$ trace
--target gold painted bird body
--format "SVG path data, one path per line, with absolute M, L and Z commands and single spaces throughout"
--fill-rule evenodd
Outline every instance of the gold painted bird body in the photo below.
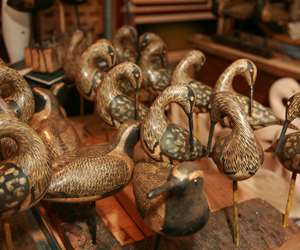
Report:
M 113 45 L 115 48 L 117 56 L 117 63 L 127 62 L 128 61 L 134 63 L 138 62 L 137 61 L 138 55 L 138 35 L 136 30 L 133 26 L 127 25 L 123 26 L 117 30 L 116 34 L 113 39 Z
M 73 82 L 75 79 L 78 68 L 78 60 L 80 56 L 84 51 L 85 49 L 89 47 L 92 42 L 92 38 L 88 32 L 87 36 L 82 30 L 76 30 L 72 35 L 70 40 L 68 41 L 66 45 L 64 58 L 63 62 L 63 66 L 66 77 L 68 79 Z
M 254 175 L 263 162 L 263 151 L 254 134 L 247 119 L 247 117 L 240 105 L 237 97 L 232 92 L 218 92 L 213 95 L 212 103 L 211 118 L 212 123 L 220 122 L 224 117 L 228 117 L 232 130 L 229 134 L 224 135 L 218 138 L 215 143 L 212 154 L 213 159 L 220 171 L 230 177 L 231 179 L 240 181 L 248 178 Z
M 10 68 L 4 64 L 0 64 L 0 95 L 3 100 L 7 103 L 7 107 L 23 122 L 28 122 L 31 118 L 34 112 L 35 106 L 33 94 L 30 87 L 24 78 L 15 70 Z
M 30 123 L 30 126 L 35 129 L 44 142 L 47 146 L 49 151 L 49 155 L 51 162 L 61 155 L 69 151 L 72 151 L 80 147 L 81 143 L 79 136 L 71 123 L 68 119 L 62 112 L 60 106 L 56 97 L 52 93 L 52 92 L 46 89 L 36 87 L 33 90 L 35 94 L 37 106 L 36 104 L 37 111 L 34 115 Z
M 202 173 L 195 163 L 185 162 L 177 166 L 170 165 L 166 163 L 150 162 L 140 162 L 135 165 L 133 176 L 133 188 L 138 210 L 145 223 L 154 231 L 158 233 L 170 236 L 184 236 L 194 233 L 199 230 L 207 223 L 209 215 L 209 210 L 207 202 L 203 192 L 203 178 Z M 166 186 L 171 187 L 173 184 L 173 189 L 166 192 L 152 199 L 147 196 L 151 191 L 159 187 Z
M 114 194 L 128 184 L 131 179 L 134 163 L 132 159 L 133 149 L 139 138 L 139 123 L 131 121 L 127 123 L 122 124 L 115 139 L 109 145 L 95 145 L 83 147 L 75 151 L 66 153 L 53 162 L 54 173 L 49 187 L 45 199 L 49 201 L 58 202 L 82 202 L 93 201 Z
M 147 91 L 149 91 L 152 95 L 156 96 L 160 93 L 167 87 L 170 85 L 170 70 L 166 67 L 168 67 L 167 53 L 167 49 L 166 45 L 160 37 L 152 33 L 145 33 L 140 37 L 139 41 L 140 55 L 139 66 L 141 67 L 143 74 L 143 88 Z
M 189 135 L 189 131 L 175 124 L 171 124 L 169 123 L 165 114 L 165 108 L 172 103 L 176 103 L 181 106 L 186 114 L 192 112 L 195 98 L 192 90 L 187 85 L 183 86 L 178 86 L 171 86 L 164 90 L 157 98 L 152 105 L 142 125 L 141 132 L 141 140 L 143 147 L 148 155 L 152 158 L 158 161 L 172 160 L 183 161 L 197 159 L 204 155 L 205 147 L 195 138 L 193 138 L 193 151 L 190 153 Z
M 136 104 L 135 100 L 124 93 L 120 90 L 120 86 L 121 82 L 126 81 L 130 82 L 132 88 L 138 91 L 141 87 L 142 77 L 140 68 L 136 65 L 129 62 L 125 62 L 117 65 L 108 72 L 104 77 L 103 81 L 98 87 L 96 91 L 96 110 L 98 114 L 104 121 L 110 125 L 118 128 L 121 124 L 129 120 L 135 120 L 137 115 L 139 119 L 143 120 L 148 110 L 146 107 L 141 104 L 137 104 L 137 113 L 136 110 Z
M 247 82 L 250 88 L 253 88 L 256 78 L 257 73 L 257 69 L 254 63 L 247 59 L 239 59 L 234 62 L 228 67 L 224 71 L 219 78 L 214 88 L 214 92 L 226 91 L 230 91 L 236 94 L 240 105 L 246 114 L 249 114 L 249 108 L 250 110 L 249 104 L 250 102 L 249 97 L 244 96 L 235 92 L 233 88 L 233 81 L 236 76 L 239 75 L 243 76 Z M 248 116 L 248 119 L 252 127 L 267 126 L 271 124 L 282 124 L 282 120 L 278 119 L 270 108 L 264 106 L 257 101 L 253 101 L 252 112 L 252 117 Z
M 105 39 L 102 39 L 97 41 L 87 48 L 84 52 L 80 57 L 78 61 L 78 69 L 76 73 L 76 79 L 75 83 L 78 90 L 80 94 L 86 99 L 90 101 L 95 101 L 96 91 L 97 87 L 100 85 L 103 79 L 103 74 L 116 64 L 116 53 L 114 48 L 111 42 Z
M 1 162 L 0 169 L 0 218 L 5 218 L 34 206 L 44 195 L 49 186 L 52 173 L 47 149 L 42 140 L 33 129 L 13 116 L 5 114 L 0 114 L 0 138 L 10 137 L 17 143 L 18 148 L 17 152 L 11 157 Z

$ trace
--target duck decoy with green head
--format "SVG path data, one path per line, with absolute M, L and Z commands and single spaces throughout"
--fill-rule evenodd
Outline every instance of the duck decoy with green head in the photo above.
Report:
M 78 62 L 78 67 L 75 84 L 80 94 L 87 100 L 94 101 L 96 94 L 96 90 L 103 80 L 103 74 L 116 64 L 116 53 L 114 48 L 111 42 L 105 39 L 102 39 L 97 41 L 87 48 L 80 58 Z
M 137 92 L 140 90 L 142 82 L 142 74 L 140 68 L 135 64 L 128 62 L 124 62 L 113 67 L 104 77 L 102 83 L 98 87 L 96 91 L 96 97 L 95 101 L 96 105 L 96 110 L 98 114 L 104 121 L 110 125 L 118 128 L 121 124 L 129 120 L 133 120 L 138 119 L 143 120 L 148 110 L 147 108 L 140 104 L 138 102 Z M 135 91 L 135 100 L 127 95 L 121 91 L 121 86 L 124 81 L 129 82 Z
M 0 138 L 10 138 L 14 140 L 17 145 L 17 151 L 10 157 L 1 162 L 0 169 L 0 219 L 5 220 L 15 214 L 23 211 L 32 207 L 41 199 L 42 199 L 50 183 L 52 172 L 48 156 L 48 152 L 46 147 L 41 139 L 33 129 L 13 116 L 6 114 L 0 114 Z M 6 242 L 10 249 L 13 249 L 12 242 L 10 242 L 11 237 L 10 226 L 6 221 L 4 224 L 4 231 L 6 235 Z
M 138 210 L 146 223 L 154 232 L 168 236 L 184 236 L 192 234 L 201 229 L 207 223 L 210 211 L 203 190 L 203 173 L 199 168 L 197 164 L 193 162 L 184 162 L 176 166 L 170 165 L 165 163 L 149 162 L 142 162 L 135 165 L 133 176 L 133 188 L 136 200 Z
M 145 33 L 140 37 L 139 42 L 140 53 L 139 66 L 141 67 L 143 74 L 143 86 L 145 90 L 150 92 L 154 97 L 161 93 L 164 89 L 170 85 L 170 71 L 168 68 L 167 49 L 166 45 L 163 41 L 159 36 L 152 33 Z
M 144 149 L 149 156 L 157 161 L 173 161 L 171 160 L 182 161 L 193 160 L 204 156 L 205 152 L 205 148 L 197 139 L 193 137 L 193 124 L 192 117 L 195 100 L 194 94 L 192 90 L 188 85 L 182 86 L 178 86 L 174 85 L 167 88 L 159 95 L 152 105 L 142 125 L 141 132 L 141 141 Z M 177 125 L 168 122 L 165 112 L 165 108 L 172 103 L 176 103 L 182 108 L 189 118 L 189 131 Z
M 236 95 L 231 92 L 217 92 L 212 95 L 211 123 L 207 149 L 208 154 L 210 152 L 211 144 L 215 126 L 217 122 L 221 122 L 224 117 L 228 117 L 232 130 L 229 134 L 224 135 L 216 139 L 212 154 L 213 159 L 222 174 L 223 173 L 233 180 L 233 212 L 234 234 L 234 241 L 236 246 L 239 246 L 239 226 L 238 221 L 237 188 L 237 181 L 248 179 L 254 175 L 263 162 L 263 152 L 261 147 L 256 139 L 248 121 L 247 116 L 240 104 L 240 103 Z
M 30 126 L 35 129 L 47 147 L 49 151 L 49 155 L 51 162 L 59 156 L 65 153 L 65 152 L 72 151 L 80 147 L 81 143 L 79 136 L 71 123 L 68 119 L 62 112 L 61 108 L 56 97 L 52 93 L 51 91 L 43 88 L 35 87 L 33 91 L 36 98 L 36 112 L 33 117 L 30 123 Z
M 136 63 L 138 58 L 138 34 L 136 30 L 133 26 L 127 25 L 123 26 L 117 30 L 116 34 L 113 39 L 113 45 L 115 48 L 117 56 L 117 63 L 128 62 Z
M 290 188 L 286 208 L 285 214 L 283 218 L 283 226 L 286 227 L 288 226 L 288 221 L 289 213 L 292 207 L 292 203 L 293 199 L 295 185 L 297 174 L 300 173 L 300 132 L 296 132 L 286 135 L 285 135 L 288 127 L 296 118 L 300 117 L 300 93 L 297 93 L 288 99 L 286 106 L 286 116 L 284 124 L 278 142 L 271 146 L 274 150 L 275 148 L 275 152 L 283 166 L 292 172 L 291 182 L 290 183 Z

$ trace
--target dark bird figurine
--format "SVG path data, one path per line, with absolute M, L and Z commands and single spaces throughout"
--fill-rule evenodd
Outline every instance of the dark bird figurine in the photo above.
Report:
M 237 182 L 249 178 L 254 175 L 263 162 L 263 151 L 254 134 L 247 119 L 247 116 L 240 104 L 236 95 L 231 92 L 217 92 L 212 95 L 211 123 L 207 149 L 207 152 L 210 152 L 211 144 L 215 126 L 217 122 L 221 122 L 224 117 L 228 117 L 232 130 L 229 134 L 224 135 L 216 139 L 212 154 L 212 158 L 221 172 L 233 180 L 233 210 L 234 232 L 234 243 L 238 248 L 240 240 L 239 237 L 239 232 L 237 194 Z
M 52 173 L 48 156 L 48 152 L 46 147 L 41 139 L 33 129 L 13 116 L 6 114 L 0 114 L 0 138 L 10 137 L 14 140 L 18 147 L 17 152 L 11 157 L 1 162 L 0 169 L 0 219 L 3 220 L 15 214 L 28 209 L 35 205 L 40 199 L 42 199 L 49 186 Z M 6 235 L 6 239 L 11 239 L 10 225 L 4 221 L 4 231 Z M 12 242 L 7 240 L 7 244 L 12 248 Z
M 149 156 L 157 161 L 173 161 L 171 160 L 182 161 L 193 160 L 204 156 L 206 149 L 197 139 L 193 137 L 193 124 L 192 117 L 195 100 L 194 94 L 192 90 L 188 85 L 182 86 L 178 86 L 171 86 L 164 90 L 157 98 L 152 105 L 142 125 L 141 132 L 141 141 L 144 149 Z M 182 108 L 189 118 L 189 131 L 175 124 L 172 124 L 168 122 L 165 112 L 165 108 L 172 103 L 176 103 Z
M 143 88 L 147 91 L 149 91 L 152 96 L 152 99 L 160 93 L 167 87 L 170 85 L 170 71 L 168 68 L 167 49 L 166 45 L 163 41 L 159 36 L 152 33 L 145 33 L 140 37 L 139 42 L 140 55 L 139 64 L 142 70 L 143 74 Z
M 52 93 L 51 91 L 46 89 L 36 87 L 33 89 L 36 99 L 36 112 L 33 117 L 30 123 L 30 126 L 35 129 L 47 147 L 49 151 L 49 157 L 51 162 L 61 155 L 67 152 L 72 151 L 80 147 L 81 143 L 79 136 L 71 123 L 62 111 L 57 99 Z
M 136 30 L 133 26 L 127 25 L 123 26 L 117 30 L 116 34 L 113 39 L 113 45 L 115 48 L 117 56 L 117 63 L 127 62 L 128 61 L 134 63 L 138 62 L 137 61 L 138 55 L 138 34 Z
M 104 77 L 102 83 L 98 87 L 96 91 L 96 96 L 95 100 L 96 106 L 96 110 L 98 114 L 104 121 L 110 125 L 118 128 L 121 124 L 129 120 L 133 120 L 138 119 L 143 120 L 148 110 L 147 108 L 140 104 L 138 102 L 137 92 L 140 90 L 142 82 L 142 74 L 140 68 L 135 64 L 128 62 L 124 62 L 113 67 Z M 121 91 L 121 86 L 123 81 L 129 82 L 135 91 L 135 100 L 127 95 Z
M 276 149 L 275 152 L 283 166 L 287 169 L 292 172 L 292 175 L 290 183 L 290 188 L 286 208 L 285 214 L 283 218 L 283 226 L 286 227 L 288 226 L 289 213 L 292 207 L 293 198 L 297 174 L 300 173 L 300 132 L 296 132 L 286 135 L 285 136 L 289 123 L 290 125 L 292 121 L 300 116 L 300 93 L 297 93 L 288 99 L 286 106 L 286 116 L 285 120 L 280 136 L 279 140 L 276 144 L 272 145 L 272 149 Z
M 80 94 L 86 99 L 91 101 L 95 101 L 96 90 L 97 88 L 103 80 L 103 76 L 105 73 L 107 71 L 116 64 L 116 54 L 115 50 L 110 41 L 103 39 L 97 41 L 85 50 L 85 51 L 81 56 L 78 62 L 78 69 L 76 75 L 76 79 L 75 83 L 78 90 Z
M 207 223 L 210 211 L 203 190 L 203 174 L 196 163 L 190 162 L 185 162 L 175 166 L 164 163 L 150 162 L 142 162 L 135 165 L 133 176 L 133 188 L 136 200 L 138 210 L 146 223 L 154 232 L 168 236 L 184 236 L 192 234 L 201 229 Z

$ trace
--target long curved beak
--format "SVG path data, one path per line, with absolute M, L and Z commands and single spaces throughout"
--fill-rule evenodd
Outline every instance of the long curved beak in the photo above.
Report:
M 174 179 L 167 181 L 167 182 L 159 187 L 156 188 L 151 190 L 147 195 L 148 200 L 149 199 L 152 199 L 160 195 L 172 190 L 173 189 L 181 187 L 185 187 L 188 183 L 188 180 L 185 180 L 181 181 L 178 179 Z
M 138 106 L 139 92 L 138 88 L 136 88 L 135 91 L 135 120 L 138 120 L 139 119 L 138 114 Z
M 211 124 L 208 138 L 207 149 L 207 156 L 209 156 L 210 155 L 212 140 L 214 134 L 214 130 L 215 128 L 216 122 L 211 121 Z
M 189 139 L 190 153 L 192 153 L 194 149 L 193 133 L 193 113 L 192 111 L 188 114 L 189 126 Z
M 253 103 L 253 98 L 254 88 L 252 85 L 250 88 L 250 92 L 249 107 L 249 116 L 252 117 Z
M 287 120 L 285 120 L 283 126 L 279 139 L 279 141 L 275 150 L 275 155 L 278 155 L 281 150 L 282 149 L 285 138 L 285 134 L 289 125 L 290 122 Z

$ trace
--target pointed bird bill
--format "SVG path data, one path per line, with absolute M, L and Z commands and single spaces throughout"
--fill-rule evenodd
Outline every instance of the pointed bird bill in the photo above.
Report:
M 249 116 L 252 117 L 253 103 L 253 98 L 254 88 L 252 85 L 250 88 L 250 92 L 249 107 Z
M 189 139 L 190 153 L 192 153 L 194 149 L 193 134 L 193 113 L 192 111 L 188 114 L 189 126 Z
M 289 125 L 289 121 L 287 120 L 285 120 L 283 126 L 279 139 L 279 141 L 276 148 L 275 153 L 275 155 L 278 155 L 281 150 L 282 149 L 285 138 L 285 134 Z
M 153 189 L 147 194 L 147 198 L 150 199 L 152 199 L 160 195 L 172 190 L 173 189 L 186 186 L 188 182 L 187 180 L 172 179 L 172 180 L 167 181 L 167 182 L 159 187 Z
M 135 120 L 136 120 L 140 119 L 138 117 L 138 103 L 139 91 L 137 87 L 135 90 L 135 101 L 134 99 L 135 103 L 135 112 L 134 117 L 135 115 Z

